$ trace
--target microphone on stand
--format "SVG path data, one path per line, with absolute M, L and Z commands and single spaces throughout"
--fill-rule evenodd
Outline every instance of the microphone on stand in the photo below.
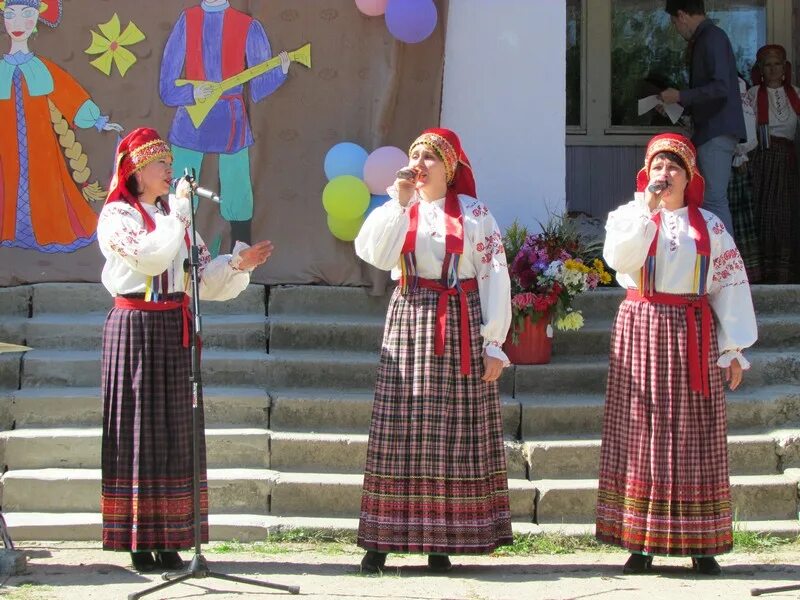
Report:
M 657 194 L 667 189 L 671 185 L 666 181 L 658 181 L 653 183 L 648 186 L 648 191 L 652 193 Z
M 174 179 L 170 182 L 175 187 L 181 180 L 186 179 L 190 181 L 192 187 L 193 193 L 199 197 L 212 201 L 218 204 L 221 202 L 219 195 L 212 191 L 199 186 L 188 176 L 186 175 Z

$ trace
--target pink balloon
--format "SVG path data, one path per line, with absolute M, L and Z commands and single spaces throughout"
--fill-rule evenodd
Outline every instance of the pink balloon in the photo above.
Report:
M 388 0 L 355 0 L 357 8 L 364 14 L 368 16 L 379 16 L 384 14 L 386 9 Z
M 392 146 L 385 146 L 375 150 L 368 156 L 364 166 L 364 180 L 372 194 L 382 195 L 386 193 L 386 189 L 395 181 L 397 170 L 408 165 L 408 157 L 406 153 L 399 148 Z

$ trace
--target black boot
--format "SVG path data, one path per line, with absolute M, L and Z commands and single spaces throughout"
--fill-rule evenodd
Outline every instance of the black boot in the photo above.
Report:
M 157 554 L 158 562 L 161 568 L 165 570 L 172 571 L 183 569 L 185 565 L 184 561 L 176 551 L 158 551 Z
M 234 246 L 235 248 L 236 241 L 241 241 L 249 245 L 251 244 L 251 227 L 252 219 L 248 220 L 242 221 L 230 221 L 231 241 L 230 249 L 232 253 Z
M 447 554 L 432 554 L 428 556 L 428 569 L 435 572 L 446 572 L 452 570 L 452 565 Z
M 632 553 L 623 568 L 623 574 L 642 574 L 651 568 L 652 562 L 652 556 L 648 556 L 636 553 Z
M 692 566 L 697 572 L 701 574 L 717 576 L 721 574 L 721 569 L 714 557 L 692 557 Z
M 151 552 L 144 551 L 130 552 L 133 568 L 139 572 L 151 572 L 157 569 L 156 562 Z
M 361 561 L 361 569 L 363 573 L 376 574 L 381 573 L 384 569 L 387 553 L 368 550 Z

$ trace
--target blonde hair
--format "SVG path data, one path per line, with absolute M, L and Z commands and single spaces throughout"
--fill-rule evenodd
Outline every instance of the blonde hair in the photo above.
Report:
M 105 200 L 106 192 L 97 181 L 87 185 L 87 182 L 91 175 L 91 171 L 88 165 L 88 157 L 83 151 L 81 143 L 77 141 L 74 131 L 70 127 L 68 122 L 52 101 L 48 100 L 51 123 L 66 157 L 69 161 L 73 179 L 80 189 L 82 194 L 87 201 L 94 202 Z

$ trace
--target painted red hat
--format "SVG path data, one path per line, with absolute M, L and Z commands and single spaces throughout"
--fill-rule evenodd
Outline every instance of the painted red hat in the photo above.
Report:
M 47 2 L 39 0 L 6 0 L 0 2 L 0 11 L 10 6 L 25 6 L 39 10 L 39 21 L 51 27 L 56 27 L 60 22 L 62 14 L 62 0 L 47 0 Z

